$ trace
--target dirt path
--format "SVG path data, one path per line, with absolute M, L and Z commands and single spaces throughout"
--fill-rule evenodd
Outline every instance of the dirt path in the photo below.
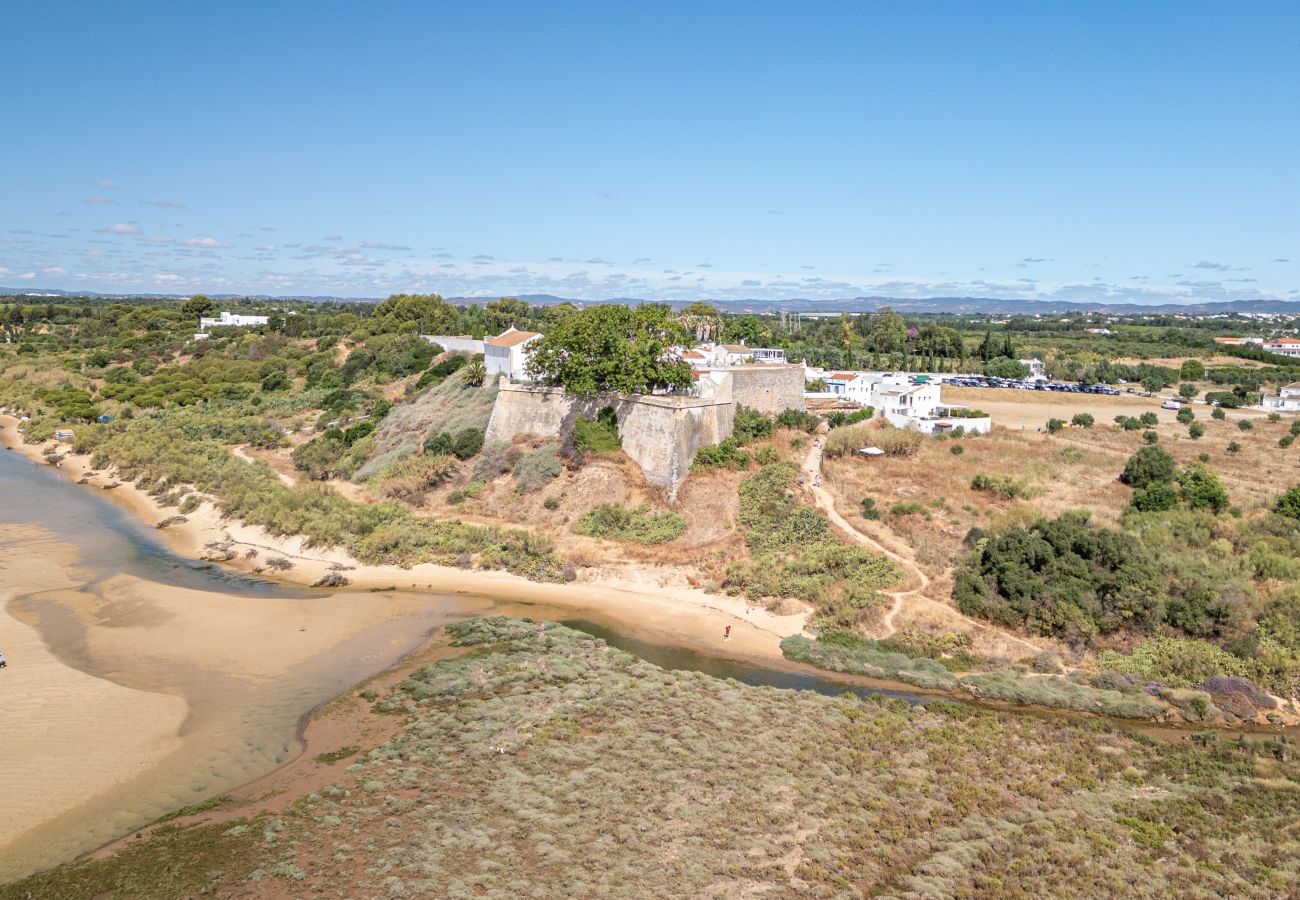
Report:
M 231 448 L 231 453 L 238 458 L 249 463 L 265 462 L 275 473 L 278 479 L 284 484 L 289 487 L 295 487 L 296 483 L 293 477 L 280 470 L 268 460 L 256 458 L 250 454 L 247 449 L 247 445 L 239 445 Z
M 916 586 L 901 590 L 880 592 L 892 600 L 891 606 L 881 618 L 881 637 L 887 637 L 898 630 L 894 620 L 905 604 L 915 608 L 926 607 L 949 620 L 959 621 L 974 631 L 995 635 L 999 640 L 1031 653 L 1038 653 L 1042 648 L 1024 639 L 1007 633 L 988 624 L 966 616 L 951 607 L 925 595 L 931 579 L 914 560 L 892 549 L 858 530 L 837 512 L 832 495 L 820 484 L 823 451 L 820 438 L 814 442 L 804 461 L 803 473 L 817 508 L 823 511 L 834 525 L 852 540 L 870 548 L 892 560 L 907 573 L 909 582 Z

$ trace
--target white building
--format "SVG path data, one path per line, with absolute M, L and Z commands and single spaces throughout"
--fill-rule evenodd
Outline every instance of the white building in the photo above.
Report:
M 1275 395 L 1265 395 L 1262 399 L 1262 408 L 1269 411 L 1282 412 L 1300 412 L 1300 382 L 1295 382 L 1280 388 L 1279 393 Z
M 971 417 L 966 407 L 942 404 L 941 399 L 941 383 L 931 378 L 920 382 L 905 374 L 853 372 L 835 372 L 824 379 L 829 394 L 864 407 L 873 407 L 876 415 L 898 428 L 910 428 L 927 433 L 943 432 L 960 427 L 969 432 L 985 433 L 992 427 L 989 416 Z
M 200 317 L 199 321 L 200 331 L 212 327 L 244 327 L 268 324 L 270 316 L 233 314 L 227 311 L 222 311 L 218 318 Z
M 1047 379 L 1043 362 L 1037 358 L 1020 359 L 1019 363 L 1025 366 L 1029 369 L 1029 380 L 1042 381 Z
M 1268 352 L 1289 357 L 1300 357 L 1300 339 L 1288 337 L 1280 338 L 1269 340 L 1263 342 L 1263 349 Z
M 529 352 L 528 346 L 541 337 L 540 333 L 518 330 L 511 326 L 503 334 L 484 340 L 484 365 L 489 376 L 506 375 L 511 381 L 527 381 L 526 365 Z
M 485 340 L 475 339 L 469 336 L 429 335 L 420 335 L 424 340 L 442 347 L 444 351 L 456 353 L 485 354 Z
M 785 350 L 777 348 L 749 348 L 749 353 L 755 363 L 786 364 L 787 360 Z

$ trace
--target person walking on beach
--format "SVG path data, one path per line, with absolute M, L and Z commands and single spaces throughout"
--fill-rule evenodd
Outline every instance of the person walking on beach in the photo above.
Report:
M 724 640 L 729 640 L 731 629 L 731 625 L 726 625 L 724 632 Z
M 7 662 L 4 656 L 3 652 L 0 652 L 0 669 L 7 667 Z

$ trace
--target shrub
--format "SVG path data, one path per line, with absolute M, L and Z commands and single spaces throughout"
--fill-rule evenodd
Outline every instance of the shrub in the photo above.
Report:
M 1230 454 L 1237 454 L 1242 448 L 1241 444 L 1236 441 L 1230 441 L 1226 446 L 1226 452 Z
M 1226 419 L 1226 413 L 1221 407 L 1215 407 L 1211 412 L 1211 417 L 1216 420 L 1222 420 Z
M 1051 434 L 1056 434 L 1063 430 L 1066 426 L 1065 421 L 1057 418 L 1050 418 L 1046 424 L 1047 431 Z
M 539 490 L 561 474 L 562 466 L 556 454 L 555 444 L 547 444 L 524 455 L 515 464 L 512 471 L 516 484 L 516 493 L 530 493 Z
M 1267 420 L 1271 423 L 1275 423 L 1280 421 L 1281 417 L 1279 413 L 1275 412 L 1270 412 L 1267 417 Z
M 749 468 L 750 458 L 748 453 L 740 448 L 739 443 L 733 438 L 728 438 L 718 444 L 706 445 L 699 448 L 693 462 L 693 467 L 704 468 L 721 468 L 744 469 Z
M 1139 488 L 1154 483 L 1167 483 L 1173 481 L 1177 468 L 1176 462 L 1172 455 L 1162 448 L 1153 446 L 1141 448 L 1129 458 L 1119 480 L 1132 487 Z
M 1253 423 L 1246 419 L 1242 419 L 1237 422 L 1238 429 L 1242 431 L 1249 431 L 1253 430 Z
M 949 453 L 955 456 L 962 455 L 964 452 L 964 446 L 960 444 L 955 444 L 949 447 Z
M 1194 411 L 1188 406 L 1182 406 L 1176 414 L 1176 419 L 1180 424 L 1188 425 L 1194 421 L 1195 417 Z
M 459 460 L 466 460 L 474 456 L 482 449 L 484 441 L 484 433 L 481 429 L 473 428 L 466 428 L 457 433 L 451 442 L 451 451 Z
M 1145 443 L 1149 445 L 1158 443 L 1159 439 L 1158 433 L 1152 430 L 1143 431 L 1143 439 Z
M 1141 425 L 1151 427 L 1158 424 L 1158 415 L 1153 411 L 1145 411 L 1137 418 Z
M 916 501 L 897 502 L 891 506 L 890 511 L 891 515 L 900 518 L 920 513 L 929 518 L 929 513 L 922 504 Z
M 754 454 L 755 461 L 760 465 L 768 465 L 779 461 L 779 455 L 774 447 L 768 446 L 764 446 L 756 450 Z
M 1086 412 L 1082 412 L 1074 415 L 1071 420 L 1072 426 L 1087 428 L 1093 427 L 1095 423 L 1095 417 L 1091 414 Z
M 583 452 L 600 453 L 611 453 L 621 450 L 621 439 L 619 433 L 616 412 L 612 407 L 604 407 L 598 413 L 595 420 L 579 417 L 575 422 L 573 428 L 573 440 L 575 449 Z
M 1005 475 L 990 475 L 979 473 L 972 478 L 970 485 L 973 490 L 989 493 L 1004 499 L 1014 499 L 1026 497 L 1030 494 L 1028 485 L 1022 480 Z
M 1213 676 L 1243 674 L 1244 662 L 1226 651 L 1202 639 L 1183 637 L 1159 637 L 1139 644 L 1129 656 L 1113 651 L 1103 651 L 1099 656 L 1099 663 L 1105 668 L 1124 673 L 1135 674 L 1149 680 L 1157 680 L 1174 687 L 1191 687 L 1205 682 Z
M 803 410 L 790 409 L 783 411 L 776 416 L 776 423 L 779 427 L 803 431 L 810 434 L 816 429 L 818 422 L 817 417 Z M 847 417 L 846 421 L 865 412 L 867 414 L 862 418 L 870 418 L 871 410 L 860 410 Z
M 1300 418 L 1293 419 L 1289 427 L 1289 435 L 1300 437 Z
M 1058 636 L 1075 643 L 1087 643 L 1095 634 L 1113 632 L 1121 628 L 1154 624 L 1162 614 L 1161 580 L 1152 557 L 1130 533 L 1089 526 L 1084 514 L 1066 513 L 1054 520 L 1041 519 L 1027 526 L 1016 526 L 982 538 L 957 567 L 952 596 L 962 613 L 988 619 L 1001 626 L 1022 626 L 1031 632 Z
M 1205 434 L 1205 427 L 1199 422 L 1192 422 L 1188 428 L 1188 434 L 1194 441 L 1199 439 Z
M 552 495 L 545 498 L 543 505 L 545 509 L 553 511 L 559 508 L 562 499 L 557 495 Z
M 426 454 L 433 455 L 452 455 L 452 436 L 444 432 L 438 432 L 436 433 L 430 433 L 425 439 L 423 443 L 423 449 Z
M 1179 495 L 1172 485 L 1161 482 L 1156 482 L 1145 487 L 1136 489 L 1130 500 L 1130 505 L 1135 509 L 1142 512 L 1154 512 L 1170 510 L 1176 508 L 1179 502 Z
M 1278 442 L 1278 446 L 1281 448 L 1288 448 L 1293 444 L 1295 439 L 1294 435 L 1286 434 L 1281 437 Z
M 867 497 L 861 501 L 862 513 L 863 518 L 869 520 L 878 520 L 880 517 L 880 511 L 876 507 L 876 503 L 873 498 Z
M 455 471 L 455 460 L 450 456 L 439 455 L 435 456 L 411 456 L 399 461 L 386 469 L 372 480 L 383 496 L 418 504 L 422 502 L 427 491 L 436 487 L 448 480 Z
M 774 431 L 776 426 L 772 419 L 757 411 L 743 405 L 736 405 L 734 417 L 733 438 L 742 446 L 757 438 L 768 436 Z
M 1179 476 L 1182 498 L 1191 509 L 1208 509 L 1216 513 L 1220 512 L 1228 506 L 1229 499 L 1216 474 L 1202 463 L 1195 463 Z
M 1300 485 L 1294 485 L 1278 497 L 1274 505 L 1274 511 L 1278 514 L 1293 519 L 1300 520 Z
M 686 521 L 678 514 L 671 511 L 653 511 L 646 503 L 630 510 L 619 503 L 606 503 L 594 508 L 582 516 L 574 525 L 574 530 L 581 534 L 652 545 L 671 541 L 682 535 L 686 529 Z

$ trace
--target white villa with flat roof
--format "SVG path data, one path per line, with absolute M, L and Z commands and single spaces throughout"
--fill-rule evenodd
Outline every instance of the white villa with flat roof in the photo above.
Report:
M 1262 399 L 1261 405 L 1263 409 L 1276 412 L 1300 412 L 1300 382 L 1294 382 L 1280 388 L 1278 394 L 1272 395 L 1265 395 Z

